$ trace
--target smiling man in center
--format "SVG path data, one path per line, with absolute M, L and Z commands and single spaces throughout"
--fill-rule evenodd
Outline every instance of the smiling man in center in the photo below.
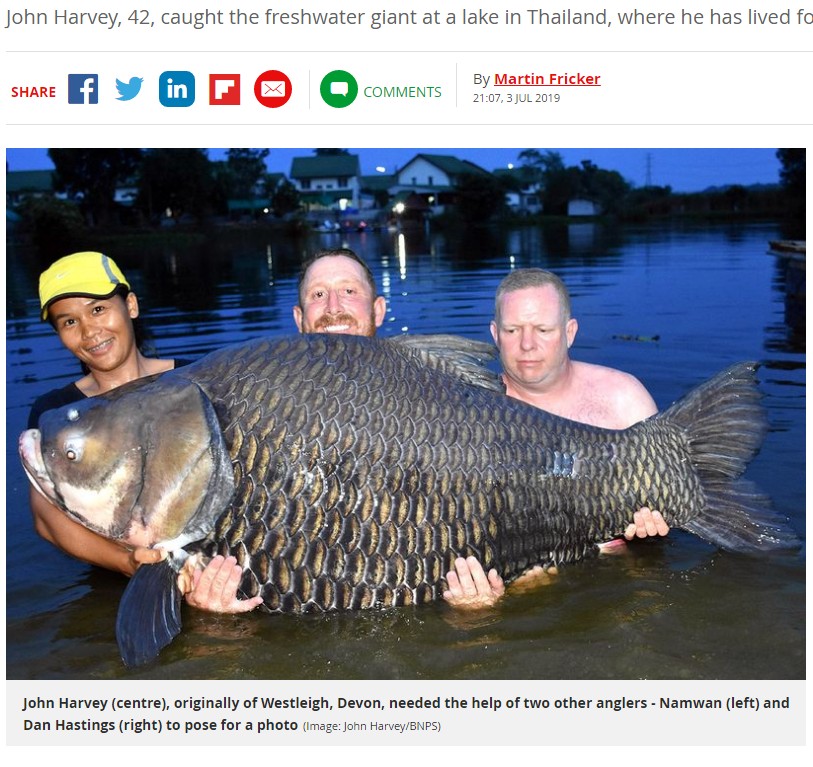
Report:
M 383 322 L 386 311 L 385 298 L 377 295 L 374 278 L 368 266 L 352 250 L 342 248 L 317 252 L 304 262 L 300 273 L 298 289 L 299 303 L 293 307 L 293 317 L 300 333 L 336 333 L 372 337 Z

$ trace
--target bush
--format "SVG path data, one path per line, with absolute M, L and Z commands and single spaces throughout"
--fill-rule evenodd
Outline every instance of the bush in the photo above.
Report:
M 78 249 L 86 238 L 86 226 L 78 207 L 74 203 L 50 197 L 29 197 L 20 206 L 18 210 L 22 218 L 22 225 L 42 255 L 50 260 L 64 255 Z

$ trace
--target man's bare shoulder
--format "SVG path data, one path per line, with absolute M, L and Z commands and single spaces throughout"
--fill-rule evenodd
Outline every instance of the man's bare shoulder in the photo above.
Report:
M 610 385 L 616 388 L 631 389 L 644 388 L 640 381 L 632 375 L 623 371 L 605 366 L 581 361 L 572 361 L 573 370 L 580 381 L 594 385 Z
M 573 362 L 574 370 L 581 385 L 587 389 L 602 391 L 616 414 L 625 425 L 629 425 L 657 413 L 657 406 L 645 386 L 632 374 L 613 368 L 586 362 Z

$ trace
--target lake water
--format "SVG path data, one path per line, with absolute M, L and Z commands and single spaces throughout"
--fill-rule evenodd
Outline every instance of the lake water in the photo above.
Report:
M 7 676 L 12 679 L 805 679 L 805 552 L 759 557 L 731 555 L 676 529 L 664 539 L 631 543 L 622 555 L 606 556 L 563 568 L 553 584 L 509 596 L 494 610 L 464 617 L 444 605 L 321 616 L 215 616 L 184 608 L 184 631 L 154 664 L 130 673 L 120 663 L 114 636 L 115 613 L 126 579 L 70 559 L 35 535 L 27 506 L 27 482 L 17 459 L 16 442 L 34 397 L 78 377 L 78 369 L 49 326 L 39 322 L 35 280 L 41 265 L 30 251 L 11 245 L 7 265 Z M 786 305 L 784 266 L 766 248 L 780 233 L 772 226 L 613 228 L 587 223 L 567 226 L 470 232 L 460 237 L 420 232 L 316 235 L 300 242 L 257 232 L 222 232 L 178 246 L 139 248 L 133 243 L 109 249 L 133 283 L 161 356 L 194 357 L 245 337 L 291 332 L 297 266 L 303 255 L 319 247 L 349 245 L 369 262 L 389 308 L 381 334 L 451 332 L 486 341 L 496 284 L 513 267 L 540 266 L 556 271 L 570 287 L 580 330 L 572 351 L 574 358 L 619 367 L 639 377 L 662 408 L 732 362 L 756 359 L 771 431 L 748 472 L 803 539 L 805 534 L 805 335 L 785 319 L 804 314 L 804 307 Z

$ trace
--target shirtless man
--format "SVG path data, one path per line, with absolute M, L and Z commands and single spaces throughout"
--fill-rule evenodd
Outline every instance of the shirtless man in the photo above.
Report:
M 570 298 L 566 286 L 556 275 L 541 269 L 521 269 L 510 273 L 500 284 L 495 295 L 495 315 L 490 325 L 492 336 L 500 354 L 507 394 L 558 416 L 604 428 L 623 429 L 656 413 L 657 406 L 645 387 L 633 376 L 615 369 L 569 359 L 569 351 L 578 330 L 578 321 L 571 316 Z M 452 605 L 471 607 L 487 606 L 495 603 L 505 591 L 502 579 L 493 568 L 487 576 L 476 557 L 456 561 L 456 570 L 447 577 L 449 588 L 443 597 Z M 623 535 L 627 539 L 667 534 L 670 529 L 659 512 L 641 508 Z

